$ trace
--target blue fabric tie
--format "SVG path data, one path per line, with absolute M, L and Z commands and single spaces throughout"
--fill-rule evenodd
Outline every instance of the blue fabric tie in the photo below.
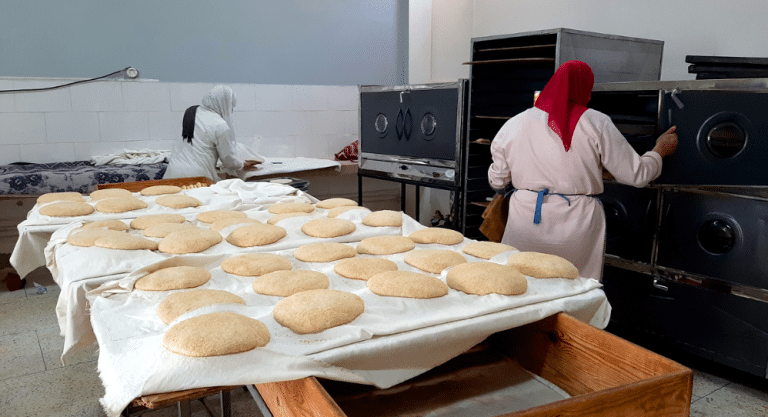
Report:
M 537 198 L 533 223 L 536 224 L 540 224 L 541 220 L 541 212 L 543 201 L 544 196 L 549 194 L 549 189 L 544 189 L 537 192 Z M 553 195 L 558 195 L 562 197 L 567 201 L 570 207 L 570 200 L 565 195 L 557 193 L 553 193 Z

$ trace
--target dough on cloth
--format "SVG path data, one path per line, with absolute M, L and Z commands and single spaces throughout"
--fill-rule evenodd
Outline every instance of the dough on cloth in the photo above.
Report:
M 350 279 L 367 280 L 372 276 L 381 272 L 394 271 L 398 270 L 398 265 L 394 262 L 385 258 L 369 257 L 357 257 L 340 260 L 334 267 L 334 271 L 341 276 Z
M 457 252 L 449 250 L 414 250 L 404 254 L 404 262 L 414 267 L 430 273 L 439 274 L 446 268 L 467 262 L 463 255 Z
M 354 210 L 368 210 L 367 208 L 359 206 L 340 206 L 330 209 L 328 212 L 327 217 L 332 218 L 334 218 L 343 213 L 347 211 Z
M 311 270 L 281 270 L 271 272 L 258 277 L 253 281 L 252 286 L 255 292 L 261 294 L 286 297 L 302 291 L 317 289 L 327 289 L 330 284 L 328 277 L 324 274 L 320 272 Z
M 387 255 L 405 252 L 409 251 L 415 248 L 415 243 L 409 238 L 405 236 L 376 236 L 372 237 L 366 238 L 359 242 L 356 248 L 356 251 L 361 254 L 383 255 Z
M 157 309 L 157 317 L 167 325 L 183 314 L 209 305 L 220 304 L 246 304 L 242 298 L 230 292 L 221 290 L 209 289 L 192 289 L 194 290 L 175 292 L 170 294 L 160 303 Z
M 196 198 L 190 196 L 184 195 L 163 195 L 155 198 L 155 203 L 166 207 L 178 209 L 193 207 L 197 207 L 202 206 L 202 202 Z
M 464 236 L 460 232 L 450 229 L 435 227 L 421 229 L 410 234 L 409 236 L 414 242 L 424 244 L 434 244 L 432 243 L 447 245 L 454 245 L 460 243 L 464 240 Z
M 262 322 L 233 312 L 215 312 L 198 316 L 179 322 L 167 330 L 162 339 L 162 346 L 173 353 L 191 357 L 206 357 L 233 354 L 244 352 L 267 345 L 270 340 L 269 330 Z
M 171 233 L 179 231 L 192 230 L 196 230 L 200 228 L 190 223 L 156 223 L 148 226 L 143 230 L 144 236 L 147 237 L 163 238 Z
M 309 216 L 309 213 L 299 212 L 295 212 L 293 213 L 286 213 L 278 214 L 274 215 L 267 220 L 268 225 L 269 224 L 273 224 L 273 225 L 284 219 L 293 217 L 304 216 Z
M 300 212 L 304 213 L 308 213 L 313 212 L 315 208 L 312 204 L 308 203 L 293 203 L 285 202 L 283 203 L 277 203 L 273 204 L 268 208 L 268 212 L 273 214 L 294 213 Z
M 237 224 L 256 223 L 262 223 L 258 220 L 249 218 L 245 217 L 246 218 L 226 218 L 214 221 L 209 226 L 211 230 L 219 231 L 224 228 Z
M 477 241 L 467 244 L 462 250 L 463 252 L 476 257 L 487 260 L 500 253 L 511 250 L 517 250 L 512 246 L 501 243 L 486 241 Z
M 211 230 L 198 228 L 178 231 L 173 232 L 164 237 L 160 242 L 158 248 L 163 253 L 179 254 L 196 253 L 202 252 L 224 240 L 219 232 Z
M 355 257 L 357 252 L 353 247 L 345 244 L 334 242 L 320 242 L 301 246 L 293 251 L 293 256 L 297 259 L 304 262 L 331 262 L 341 259 Z
M 221 267 L 225 272 L 241 276 L 259 276 L 271 272 L 281 270 L 291 270 L 293 267 L 291 261 L 287 258 L 278 255 L 267 253 L 250 253 L 232 256 L 226 259 L 222 262 Z
M 448 294 L 449 288 L 444 282 L 437 278 L 421 273 L 406 271 L 392 271 L 375 274 L 367 280 L 367 286 L 373 293 L 383 296 L 424 299 L 441 297 Z
M 316 205 L 317 208 L 327 209 L 331 209 L 343 206 L 358 206 L 357 202 L 353 200 L 345 198 L 330 198 L 318 202 Z
M 247 214 L 245 212 L 232 210 L 212 210 L 199 213 L 196 218 L 199 221 L 205 223 L 213 223 L 218 220 L 233 218 L 247 218 Z
M 54 192 L 52 193 L 46 193 L 39 196 L 36 201 L 39 204 L 44 204 L 58 201 L 85 202 L 84 198 L 81 193 L 75 192 Z
M 154 196 L 168 194 L 174 194 L 182 192 L 182 187 L 172 185 L 157 185 L 144 188 L 139 191 L 142 196 Z
M 373 227 L 402 227 L 402 212 L 389 210 L 382 210 L 380 211 L 376 211 L 369 214 L 363 218 L 362 223 L 365 225 Z
M 150 215 L 146 215 L 138 217 L 134 219 L 130 222 L 130 227 L 134 229 L 143 230 L 148 226 L 152 224 L 159 223 L 182 223 L 186 222 L 186 218 L 181 215 L 177 214 L 154 214 Z
M 66 201 L 62 202 L 56 202 L 45 205 L 38 210 L 41 215 L 45 215 L 53 217 L 72 217 L 88 215 L 94 212 L 94 208 L 90 204 L 83 202 L 77 202 Z
M 104 228 L 112 230 L 121 231 L 126 231 L 130 229 L 130 227 L 120 220 L 116 219 L 106 219 L 102 220 L 99 220 L 87 223 L 82 226 L 82 229 L 87 229 Z
M 242 226 L 230 232 L 226 239 L 231 244 L 240 247 L 250 247 L 268 245 L 276 242 L 285 237 L 287 233 L 285 229 L 279 226 L 261 223 L 256 223 L 248 225 Z
M 273 310 L 273 317 L 280 324 L 299 334 L 312 334 L 321 332 L 325 330 L 351 322 L 363 313 L 365 308 L 363 299 L 355 294 L 336 290 L 324 289 L 317 289 L 300 292 L 285 298 L 277 303 Z
M 579 276 L 579 272 L 573 263 L 559 256 L 537 252 L 515 252 L 507 259 L 507 264 L 517 269 L 525 275 L 537 278 L 563 278 L 574 279 Z
M 208 282 L 211 277 L 211 273 L 206 269 L 200 267 L 190 266 L 174 266 L 160 269 L 152 272 L 138 279 L 134 284 L 134 288 L 141 290 L 152 291 L 166 291 L 193 288 L 198 287 Z
M 354 223 L 348 220 L 332 218 L 319 218 L 304 223 L 301 227 L 302 232 L 309 236 L 321 238 L 331 238 L 349 234 L 355 231 L 356 227 Z
M 102 228 L 91 228 L 89 229 L 81 228 L 70 233 L 67 238 L 67 243 L 74 246 L 85 247 L 90 247 L 95 245 L 95 241 L 100 238 L 105 237 L 111 234 L 124 234 L 124 232 Z
M 457 265 L 450 269 L 446 276 L 446 281 L 449 287 L 463 292 L 468 294 L 485 295 L 494 293 L 504 295 L 519 295 L 527 292 L 527 280 L 524 275 L 512 267 L 491 262 L 473 262 Z
M 133 197 L 133 194 L 129 191 L 125 189 L 119 188 L 106 188 L 108 189 L 96 190 L 90 193 L 90 197 L 91 201 L 98 201 L 103 199 L 112 198 L 124 198 Z
M 140 236 L 131 235 L 131 234 L 123 232 L 115 232 L 117 233 L 110 234 L 100 237 L 94 241 L 94 246 L 103 248 L 119 250 L 158 250 L 158 243 Z
M 104 213 L 122 213 L 147 208 L 147 203 L 132 196 L 128 197 L 123 197 L 107 198 L 99 200 L 94 206 L 95 210 Z

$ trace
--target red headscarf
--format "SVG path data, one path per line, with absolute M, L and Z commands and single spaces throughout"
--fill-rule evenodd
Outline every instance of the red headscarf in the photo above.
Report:
M 594 75 L 588 64 L 580 61 L 573 60 L 566 62 L 560 66 L 540 94 L 535 104 L 536 107 L 548 113 L 548 126 L 561 138 L 566 151 L 570 148 L 573 133 L 580 117 L 587 110 L 586 106 L 591 97 L 591 92 L 594 85 Z

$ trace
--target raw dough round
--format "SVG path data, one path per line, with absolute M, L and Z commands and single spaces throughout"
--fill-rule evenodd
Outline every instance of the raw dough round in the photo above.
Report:
M 201 229 L 189 229 L 170 233 L 160 241 L 158 248 L 160 252 L 175 254 L 180 254 L 197 253 L 202 252 L 221 242 L 223 238 L 219 232 L 211 230 Z
M 346 258 L 351 258 L 356 256 L 356 252 L 355 248 L 345 244 L 334 242 L 321 242 L 301 246 L 293 251 L 293 256 L 297 259 L 306 262 L 330 262 Z
M 134 284 L 134 288 L 147 291 L 166 291 L 193 288 L 198 287 L 208 282 L 211 277 L 211 273 L 206 269 L 200 267 L 190 266 L 175 266 L 160 269 L 150 273 L 138 279 Z
M 280 270 L 291 270 L 293 267 L 291 261 L 287 258 L 278 255 L 266 253 L 250 253 L 248 254 L 243 254 L 230 257 L 224 260 L 221 265 L 222 270 L 228 273 L 243 276 L 260 276 L 267 273 Z
M 341 291 L 326 289 L 317 289 L 300 292 L 283 299 L 276 304 L 273 310 L 273 317 L 280 324 L 299 334 L 310 334 L 319 333 L 325 330 L 352 322 L 364 312 L 365 306 L 362 298 L 354 294 Z
M 441 297 L 447 295 L 449 291 L 448 286 L 439 279 L 421 273 L 406 271 L 391 271 L 376 274 L 369 278 L 367 282 L 368 288 L 374 293 L 378 295 L 384 296 L 425 299 Z
M 155 224 L 148 225 L 143 231 L 145 237 L 163 238 L 170 234 L 174 232 L 181 231 L 185 231 L 198 230 L 198 227 L 190 223 L 153 223 Z
M 246 304 L 242 298 L 232 293 L 226 291 L 211 289 L 195 289 L 187 291 L 175 292 L 167 296 L 159 305 L 157 309 L 157 315 L 165 324 L 169 324 L 183 314 L 209 305 L 220 304 Z
M 94 242 L 94 246 L 108 249 L 123 250 L 158 250 L 158 243 L 154 241 L 138 236 L 123 232 L 117 232 L 115 233 L 106 235 L 95 240 Z
M 116 219 L 107 219 L 103 220 L 99 220 L 87 223 L 82 226 L 82 229 L 93 229 L 104 228 L 112 230 L 121 231 L 126 231 L 130 229 L 130 227 L 120 220 Z
M 147 203 L 132 196 L 130 197 L 123 197 L 107 198 L 99 200 L 95 205 L 96 210 L 103 213 L 122 213 L 147 208 Z
M 79 193 L 75 192 L 55 192 L 53 193 L 49 193 L 43 194 L 38 197 L 36 201 L 39 204 L 44 204 L 59 201 L 81 202 L 85 201 L 83 196 Z
M 460 243 L 464 240 L 464 236 L 460 232 L 450 229 L 435 227 L 432 227 L 421 229 L 409 235 L 409 236 L 414 242 L 424 244 L 432 244 L 434 243 L 446 245 L 454 245 Z
M 308 213 L 313 212 L 315 208 L 312 204 L 308 203 L 293 203 L 285 202 L 283 203 L 276 203 L 271 205 L 268 209 L 269 213 L 275 214 L 292 213 L 302 212 L 303 213 Z
M 139 191 L 142 196 L 154 196 L 168 194 L 176 194 L 181 192 L 182 188 L 177 186 L 171 185 L 158 185 L 145 188 Z
M 186 218 L 178 214 L 155 214 L 151 215 L 147 215 L 138 217 L 134 219 L 130 222 L 130 227 L 134 229 L 142 230 L 152 224 L 159 223 L 182 223 L 186 222 Z
M 487 260 L 500 253 L 511 250 L 517 250 L 512 246 L 501 243 L 485 241 L 479 241 L 467 244 L 462 250 L 464 253 L 483 259 Z
M 286 213 L 278 214 L 274 215 L 267 220 L 267 223 L 273 225 L 284 219 L 294 217 L 305 216 L 309 216 L 309 213 L 299 212 L 297 213 Z
M 334 267 L 334 271 L 341 276 L 350 279 L 367 280 L 372 276 L 381 272 L 394 271 L 398 270 L 398 265 L 394 262 L 385 258 L 367 257 L 357 257 L 340 260 Z
M 325 200 L 319 201 L 316 205 L 317 208 L 328 209 L 332 209 L 337 207 L 346 206 L 358 206 L 357 202 L 353 200 L 345 198 L 330 198 Z
M 301 229 L 306 235 L 321 238 L 331 238 L 349 234 L 355 231 L 356 227 L 354 223 L 348 220 L 332 218 L 320 218 L 318 219 L 310 220 L 302 225 Z
M 202 206 L 202 202 L 195 198 L 190 196 L 184 195 L 164 195 L 156 198 L 155 203 L 167 207 L 171 208 L 180 209 L 192 207 L 197 207 Z
M 286 297 L 302 291 L 317 289 L 327 289 L 330 284 L 328 277 L 324 274 L 320 272 L 311 270 L 281 270 L 271 272 L 258 277 L 253 281 L 252 286 L 255 292 L 260 294 Z
M 243 218 L 247 218 L 247 214 L 245 212 L 232 210 L 211 210 L 209 211 L 202 212 L 197 215 L 197 220 L 204 223 L 213 223 L 219 220 L 226 219 L 237 218 L 241 219 Z
M 113 234 L 118 233 L 122 234 L 125 232 L 101 228 L 91 228 L 89 229 L 81 228 L 70 233 L 67 238 L 67 243 L 74 246 L 85 247 L 92 247 L 97 239 Z
M 383 210 L 381 211 L 375 211 L 363 218 L 362 223 L 365 225 L 375 227 L 402 227 L 402 212 L 387 210 Z
M 129 191 L 125 189 L 119 188 L 106 188 L 108 189 L 97 190 L 93 191 L 90 195 L 91 201 L 98 201 L 103 199 L 112 198 L 124 198 L 133 197 L 133 194 Z
M 579 276 L 579 272 L 573 263 L 559 256 L 537 252 L 515 252 L 507 260 L 508 265 L 515 268 L 525 275 L 537 278 L 565 278 L 574 279 Z
M 56 202 L 42 206 L 39 210 L 39 214 L 54 217 L 72 217 L 88 215 L 94 212 L 94 208 L 90 204 L 83 202 L 72 202 L 66 201 L 64 202 Z
M 399 236 L 377 236 L 366 238 L 359 242 L 356 248 L 357 253 L 363 254 L 382 255 L 388 255 L 410 251 L 415 248 L 415 244 L 409 237 L 397 235 Z
M 404 254 L 404 262 L 414 267 L 430 273 L 439 274 L 446 268 L 467 262 L 463 255 L 457 252 L 449 250 L 414 250 Z
M 256 223 L 239 227 L 231 232 L 226 239 L 230 244 L 240 247 L 249 247 L 269 245 L 276 242 L 285 237 L 287 233 L 285 229 L 279 226 L 260 223 Z
M 191 357 L 206 357 L 232 354 L 244 352 L 267 345 L 270 340 L 269 330 L 264 324 L 257 320 L 232 312 L 215 312 L 194 317 L 180 322 L 168 329 L 162 340 L 163 347 L 174 353 Z
M 524 275 L 512 267 L 498 264 L 491 262 L 473 262 L 457 265 L 450 269 L 446 276 L 446 281 L 449 287 L 463 292 L 468 294 L 485 295 L 494 293 L 504 295 L 519 295 L 527 292 L 527 280 Z

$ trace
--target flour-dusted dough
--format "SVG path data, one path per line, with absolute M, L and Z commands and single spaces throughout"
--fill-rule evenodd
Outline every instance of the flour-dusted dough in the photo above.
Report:
M 332 218 L 334 218 L 343 213 L 347 211 L 354 210 L 362 210 L 369 211 L 367 208 L 359 206 L 341 206 L 330 209 L 328 212 L 327 217 Z
M 239 296 L 227 291 L 211 289 L 194 289 L 187 291 L 175 292 L 167 296 L 159 305 L 157 309 L 157 317 L 167 325 L 183 314 L 209 305 L 220 304 L 237 304 L 246 305 L 245 301 Z
M 227 236 L 226 240 L 231 244 L 240 247 L 249 247 L 269 245 L 276 242 L 285 237 L 287 233 L 285 229 L 279 226 L 261 223 L 255 223 L 236 228 Z
M 278 214 L 274 215 L 267 220 L 267 223 L 270 224 L 274 225 L 283 220 L 289 218 L 294 217 L 305 216 L 309 216 L 309 213 L 301 212 L 297 212 L 299 213 L 286 213 Z
M 394 271 L 398 270 L 398 265 L 394 262 L 385 258 L 369 257 L 357 257 L 340 260 L 334 267 L 334 271 L 341 276 L 350 279 L 367 280 L 372 276 L 381 272 Z
M 91 247 L 95 245 L 95 241 L 100 238 L 105 237 L 109 235 L 118 233 L 122 234 L 125 232 L 101 228 L 91 228 L 89 229 L 81 228 L 70 233 L 67 238 L 67 243 L 74 246 L 85 247 Z
M 384 255 L 388 255 L 410 251 L 415 248 L 415 243 L 409 238 L 405 236 L 394 235 L 392 236 L 377 236 L 366 238 L 359 242 L 356 248 L 356 251 L 361 254 Z
M 373 227 L 402 227 L 402 212 L 389 210 L 382 210 L 380 211 L 375 211 L 363 218 L 362 223 L 365 225 Z
M 373 293 L 383 296 L 424 299 L 441 297 L 447 295 L 449 291 L 448 286 L 439 279 L 421 273 L 406 271 L 390 271 L 376 274 L 369 278 L 367 282 L 367 286 Z
M 244 352 L 267 345 L 270 340 L 269 330 L 262 322 L 233 312 L 215 312 L 198 316 L 179 322 L 166 331 L 162 340 L 163 347 L 174 353 L 191 357 L 207 357 L 234 354 Z
M 176 194 L 181 192 L 182 188 L 178 186 L 170 185 L 158 185 L 146 187 L 139 191 L 142 196 L 153 196 L 169 194 Z
M 105 219 L 103 220 L 99 220 L 87 223 L 82 226 L 82 229 L 97 229 L 102 228 L 119 231 L 126 231 L 130 229 L 130 227 L 122 221 L 117 219 Z
M 464 236 L 460 232 L 449 229 L 436 227 L 427 228 L 421 229 L 409 235 L 409 236 L 414 242 L 424 244 L 433 244 L 433 243 L 445 245 L 454 245 L 460 243 L 464 240 Z
M 303 213 L 308 213 L 313 212 L 315 208 L 312 204 L 308 203 L 293 203 L 285 202 L 283 203 L 276 203 L 271 205 L 268 209 L 269 213 L 275 214 L 292 213 L 302 212 Z
M 232 210 L 212 210 L 199 213 L 196 218 L 199 221 L 205 223 L 213 223 L 219 220 L 227 219 L 236 218 L 240 219 L 247 218 L 247 214 L 245 212 Z
M 94 246 L 108 249 L 123 250 L 158 250 L 158 243 L 154 241 L 138 236 L 123 232 L 117 232 L 113 234 L 109 234 L 99 238 L 94 241 Z
M 504 295 L 519 295 L 527 292 L 527 280 L 524 275 L 514 268 L 504 265 L 497 264 L 492 262 L 474 262 L 457 265 L 450 269 L 446 276 L 446 281 L 449 287 L 469 294 L 482 295 L 486 295 L 494 293 Z
M 260 276 L 267 273 L 282 270 L 290 270 L 294 267 L 289 259 L 278 255 L 267 253 L 250 253 L 248 254 L 235 255 L 224 260 L 221 265 L 222 270 L 228 273 L 243 276 Z
M 163 238 L 170 234 L 174 232 L 181 231 L 188 231 L 200 229 L 198 227 L 190 223 L 155 223 L 147 226 L 143 231 L 145 237 Z
M 160 241 L 158 249 L 164 253 L 177 254 L 200 253 L 219 243 L 223 240 L 222 235 L 216 231 L 205 229 L 189 229 L 170 233 Z
M 109 189 L 96 190 L 90 193 L 90 197 L 91 201 L 98 201 L 103 199 L 112 198 L 122 198 L 133 197 L 133 194 L 129 191 L 125 189 L 117 188 L 107 188 Z
M 52 193 L 46 193 L 39 196 L 36 201 L 39 204 L 44 204 L 59 201 L 81 202 L 85 201 L 83 196 L 79 193 L 75 192 L 56 192 Z
M 193 288 L 198 287 L 208 282 L 211 277 L 211 273 L 206 269 L 200 267 L 190 266 L 175 266 L 160 269 L 152 272 L 138 279 L 134 284 L 134 288 L 147 291 L 166 291 Z
M 260 221 L 252 218 L 244 217 L 246 218 L 227 218 L 218 220 L 213 222 L 209 226 L 211 230 L 219 231 L 225 228 L 233 225 L 242 224 L 250 224 L 261 223 Z
M 337 237 L 349 234 L 355 231 L 356 227 L 354 223 L 348 220 L 332 218 L 319 218 L 304 223 L 301 227 L 302 232 L 309 236 L 321 238 L 330 238 Z
M 202 202 L 196 198 L 191 196 L 183 195 L 163 195 L 155 198 L 155 203 L 170 208 L 179 209 L 202 206 Z
M 142 230 L 152 224 L 159 223 L 182 223 L 186 222 L 186 218 L 178 214 L 155 214 L 151 215 L 146 215 L 138 217 L 134 219 L 130 222 L 130 227 L 134 229 Z
M 83 202 L 75 202 L 66 201 L 62 202 L 55 202 L 42 206 L 39 210 L 39 214 L 54 217 L 72 217 L 83 216 L 91 214 L 94 212 L 94 208 L 90 204 Z
M 573 263 L 559 256 L 537 252 L 518 252 L 512 254 L 507 261 L 508 265 L 517 269 L 525 275 L 537 278 L 563 278 L 574 279 L 579 276 L 579 272 Z
M 296 259 L 305 262 L 330 262 L 346 258 L 351 258 L 356 256 L 356 252 L 355 248 L 345 244 L 334 242 L 321 242 L 301 246 L 294 250 L 293 254 Z
M 449 250 L 414 250 L 404 254 L 404 262 L 412 266 L 427 272 L 438 274 L 446 268 L 467 262 L 463 255 L 457 252 Z
M 362 298 L 354 294 L 336 290 L 324 289 L 318 289 L 300 292 L 285 298 L 277 303 L 273 310 L 273 317 L 280 324 L 299 334 L 314 334 L 338 326 L 350 323 L 364 312 L 365 306 Z
M 329 278 L 324 274 L 320 272 L 311 270 L 281 270 L 271 272 L 258 277 L 253 281 L 252 286 L 255 292 L 260 294 L 286 297 L 302 291 L 317 289 L 327 289 L 330 284 Z
M 147 208 L 147 203 L 132 196 L 128 197 L 119 197 L 100 199 L 95 205 L 95 210 L 104 213 L 123 213 Z
M 353 200 L 345 198 L 330 198 L 318 202 L 316 205 L 317 208 L 327 209 L 331 209 L 343 206 L 358 206 L 357 202 Z
M 500 253 L 511 250 L 517 250 L 512 246 L 501 243 L 486 241 L 477 241 L 466 245 L 462 250 L 463 252 L 476 257 L 487 260 Z

